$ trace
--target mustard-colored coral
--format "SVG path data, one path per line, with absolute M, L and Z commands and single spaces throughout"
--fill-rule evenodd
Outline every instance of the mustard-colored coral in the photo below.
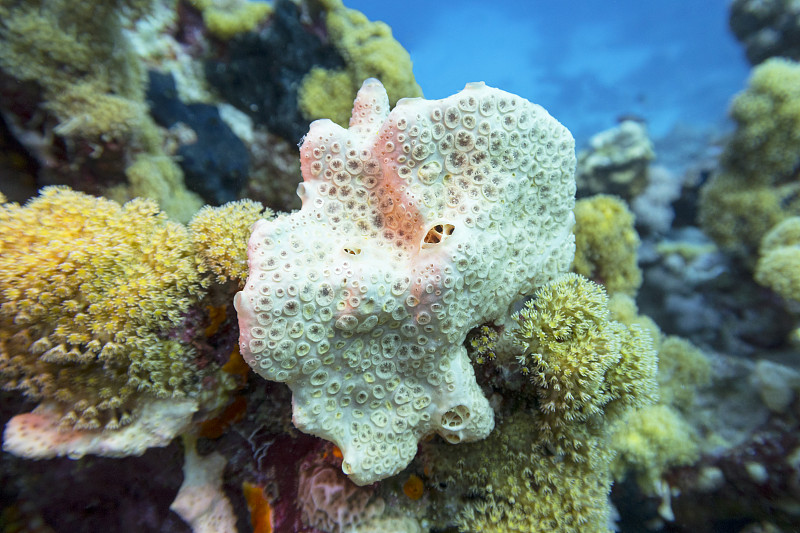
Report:
M 6 390 L 19 390 L 32 399 L 57 403 L 63 410 L 62 425 L 79 429 L 114 428 L 131 421 L 130 414 L 139 396 L 181 396 L 195 388 L 198 374 L 192 369 L 192 349 L 184 342 L 166 337 L 166 332 L 179 326 L 183 315 L 201 293 L 202 286 L 189 234 L 183 226 L 170 222 L 152 201 L 139 199 L 123 205 L 75 192 L 65 187 L 48 187 L 26 205 L 6 204 L 0 207 L 0 334 L 0 381 Z
M 523 409 L 499 419 L 496 428 L 486 440 L 460 445 L 457 455 L 432 443 L 426 445 L 423 451 L 427 467 L 435 484 L 464 491 L 466 502 L 455 519 L 460 531 L 502 533 L 555 532 L 609 532 L 610 514 L 608 495 L 611 484 L 609 469 L 612 455 L 600 434 L 585 433 L 582 460 L 578 461 L 553 454 L 537 440 L 536 415 Z M 452 522 L 451 511 L 446 509 L 448 515 L 440 518 L 444 524 Z
M 247 245 L 253 223 L 260 219 L 270 219 L 273 213 L 259 203 L 251 200 L 240 200 L 217 207 L 206 206 L 197 213 L 189 224 L 192 239 L 201 261 L 200 272 L 211 272 L 219 284 L 234 279 L 242 286 L 248 276 Z
M 624 201 L 614 196 L 601 194 L 577 201 L 574 210 L 576 221 L 575 227 L 576 249 L 572 271 L 604 285 L 609 294 L 620 293 L 634 295 L 642 283 L 642 275 L 637 263 L 637 254 L 640 241 L 634 226 L 634 217 Z
M 613 434 L 612 447 L 618 454 L 614 461 L 613 471 L 616 479 L 624 479 L 626 471 L 635 471 L 639 485 L 645 493 L 654 494 L 657 490 L 663 472 L 673 466 L 690 464 L 698 457 L 699 451 L 696 432 L 686 421 L 679 412 L 667 405 L 657 404 L 629 412 L 617 425 Z
M 759 283 L 770 288 L 788 301 L 800 301 L 800 217 L 795 216 L 786 219 L 778 224 L 767 233 L 762 240 L 760 248 L 760 256 L 755 268 L 755 280 Z
M 213 35 L 226 40 L 238 34 L 254 30 L 268 18 L 273 11 L 272 5 L 262 1 L 234 0 L 190 0 L 191 4 L 202 12 L 203 20 L 206 27 Z
M 576 453 L 581 441 L 572 434 L 572 424 L 602 415 L 608 403 L 616 410 L 651 402 L 656 395 L 656 356 L 652 338 L 644 329 L 634 325 L 629 327 L 609 319 L 608 300 L 603 287 L 571 272 L 542 287 L 514 318 L 519 325 L 514 334 L 525 350 L 518 360 L 535 385 L 541 415 L 538 428 L 543 438 L 559 453 Z
M 726 146 L 721 161 L 721 171 L 701 190 L 700 221 L 704 230 L 724 249 L 746 256 L 753 256 L 762 237 L 776 224 L 789 216 L 800 215 L 800 181 L 797 170 L 800 166 L 800 64 L 786 59 L 774 58 L 761 64 L 753 70 L 746 90 L 735 97 L 729 113 L 738 127 Z
M 314 67 L 304 78 L 298 94 L 298 103 L 305 116 L 310 119 L 327 118 L 344 127 L 348 126 L 352 110 L 354 95 L 352 78 L 349 72 L 342 70 L 331 70 L 318 67 Z
M 658 377 L 661 403 L 675 407 L 683 412 L 689 411 L 694 401 L 696 392 L 699 388 L 708 384 L 711 379 L 711 364 L 707 356 L 699 349 L 687 340 L 676 336 L 667 336 L 661 342 L 658 350 L 659 364 Z
M 105 196 L 120 203 L 124 203 L 132 199 L 141 197 L 155 200 L 161 208 L 173 219 L 179 222 L 186 223 L 203 205 L 203 201 L 197 194 L 186 189 L 183 179 L 183 173 L 175 161 L 165 155 L 143 153 L 138 155 L 125 171 L 128 183 L 108 188 L 105 192 Z
M 422 96 L 421 89 L 414 79 L 410 55 L 392 36 L 391 28 L 383 22 L 371 22 L 362 12 L 344 7 L 341 0 L 319 0 L 319 4 L 325 12 L 326 27 L 330 41 L 345 60 L 345 69 L 326 71 L 314 68 L 304 79 L 298 93 L 300 108 L 307 119 L 330 118 L 344 127 L 348 126 L 353 99 L 366 78 L 378 78 L 387 91 L 392 108 L 400 98 Z

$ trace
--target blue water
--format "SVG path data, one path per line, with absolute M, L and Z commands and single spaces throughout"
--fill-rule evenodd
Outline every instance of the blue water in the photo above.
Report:
M 351 0 L 344 3 L 363 12 L 372 20 L 383 20 L 391 26 L 395 36 L 413 57 L 415 75 L 427 98 L 443 98 L 461 89 L 466 82 L 481 80 L 542 105 L 571 130 L 581 144 L 593 133 L 615 125 L 619 115 L 632 113 L 647 119 L 652 137 L 664 136 L 678 123 L 702 128 L 723 121 L 731 95 L 743 88 L 749 69 L 740 46 L 728 31 L 728 0 L 639 0 L 497 1 L 429 2 L 421 0 L 394 2 Z

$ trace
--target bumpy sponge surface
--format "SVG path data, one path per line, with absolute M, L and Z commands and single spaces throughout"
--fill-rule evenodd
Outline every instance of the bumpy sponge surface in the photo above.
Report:
M 367 484 L 394 474 L 411 462 L 421 437 L 434 431 L 452 443 L 484 438 L 494 426 L 493 412 L 477 384 L 463 344 L 467 333 L 474 326 L 508 317 L 510 304 L 567 269 L 573 256 L 574 140 L 568 131 L 542 108 L 511 94 L 476 83 L 443 100 L 403 99 L 390 114 L 388 98 L 381 83 L 371 78 L 364 83 L 355 101 L 349 130 L 324 119 L 313 122 L 301 148 L 303 182 L 298 189 L 304 207 L 298 212 L 255 224 L 249 244 L 249 279 L 234 301 L 239 315 L 241 353 L 257 373 L 270 380 L 286 382 L 293 391 L 294 424 L 300 429 L 335 442 L 344 453 L 343 469 L 357 484 Z

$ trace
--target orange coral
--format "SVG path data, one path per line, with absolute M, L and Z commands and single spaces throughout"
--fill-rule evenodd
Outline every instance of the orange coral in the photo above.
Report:
M 254 533 L 270 533 L 273 531 L 272 522 L 272 510 L 268 500 L 266 499 L 263 487 L 245 481 L 242 485 L 242 490 L 245 497 L 250 514 L 251 523 Z
M 417 500 L 421 498 L 424 492 L 424 485 L 422 479 L 418 476 L 414 474 L 411 474 L 403 485 L 403 492 L 410 500 Z

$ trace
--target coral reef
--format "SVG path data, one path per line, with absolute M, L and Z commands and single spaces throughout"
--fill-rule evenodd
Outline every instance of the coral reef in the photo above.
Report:
M 313 67 L 334 68 L 341 67 L 345 63 L 332 45 L 326 43 L 309 27 L 301 21 L 300 5 L 288 0 L 277 0 L 268 26 L 258 31 L 236 35 L 226 43 L 224 54 L 207 61 L 205 71 L 207 79 L 225 100 L 249 116 L 258 124 L 264 124 L 272 132 L 279 135 L 293 144 L 299 141 L 307 129 L 308 120 L 303 117 L 298 106 L 297 89 L 303 78 Z
M 150 113 L 159 125 L 172 131 L 179 130 L 178 145 L 175 155 L 183 173 L 186 186 L 201 196 L 208 203 L 219 205 L 237 198 L 248 177 L 249 154 L 245 145 L 222 119 L 216 106 L 202 103 L 184 104 L 178 97 L 174 77 L 170 74 L 151 71 L 146 95 Z
M 456 455 L 434 443 L 424 445 L 424 461 L 434 481 L 466 499 L 457 523 L 463 531 L 607 531 L 610 518 L 607 496 L 611 486 L 612 449 L 611 430 L 615 422 L 631 410 L 648 405 L 656 396 L 656 356 L 651 335 L 637 324 L 627 326 L 610 319 L 608 299 L 602 287 L 573 273 L 568 273 L 540 288 L 529 303 L 514 318 L 519 325 L 509 332 L 524 347 L 517 370 L 530 377 L 530 384 L 520 392 L 529 402 L 516 405 L 512 413 L 503 409 L 495 431 L 484 441 L 463 445 Z M 495 364 L 508 366 L 514 358 L 506 353 L 498 353 Z
M 163 135 L 148 114 L 144 100 L 146 79 L 143 62 L 136 54 L 127 28 L 152 11 L 155 3 L 150 0 L 106 2 L 101 7 L 62 1 L 47 2 L 40 5 L 35 2 L 5 2 L 0 7 L 0 81 L 16 90 L 6 91 L 0 105 L 20 142 L 41 162 L 37 170 L 37 185 L 64 184 L 95 194 L 106 194 L 122 202 L 141 196 L 153 199 L 174 218 L 185 222 L 203 202 L 185 188 L 180 168 L 166 156 Z
M 797 176 L 800 162 L 800 65 L 787 59 L 770 59 L 754 69 L 746 90 L 735 97 L 730 113 L 738 128 L 728 142 L 721 160 L 721 169 L 702 190 L 700 209 L 700 221 L 703 228 L 723 249 L 746 258 L 754 255 L 762 237 L 776 224 L 787 217 L 800 214 L 800 181 Z
M 590 139 L 590 147 L 578 153 L 576 180 L 579 197 L 602 193 L 613 194 L 630 201 L 644 190 L 648 182 L 648 165 L 655 157 L 653 145 L 649 138 L 645 127 L 642 123 L 631 120 L 625 120 L 615 127 L 597 134 Z
M 614 128 L 598 133 L 576 159 L 572 135 L 538 105 L 478 82 L 443 100 L 423 101 L 408 55 L 388 28 L 335 0 L 118 0 L 103 3 L 29 0 L 0 0 L 0 426 L 0 530 L 84 533 L 100 531 L 369 533 L 398 532 L 795 531 L 800 523 L 800 373 L 798 363 L 800 295 L 800 111 L 796 1 L 732 1 L 731 24 L 757 68 L 730 108 L 736 131 L 692 121 L 662 136 L 664 109 L 651 121 L 654 141 L 637 113 L 672 104 L 633 89 L 637 76 L 617 78 L 630 103 Z M 551 60 L 572 72 L 573 99 L 597 88 L 556 45 Z M 413 20 L 420 37 L 437 21 L 429 17 Z M 598 121 L 595 108 L 574 132 Z M 451 40 L 443 53 L 464 56 Z
M 731 3 L 729 19 L 731 29 L 736 37 L 744 46 L 747 57 L 751 64 L 758 64 L 772 57 L 780 56 L 800 61 L 800 6 L 792 0 L 735 0 Z
M 192 350 L 186 343 L 166 337 L 169 330 L 180 327 L 184 314 L 201 293 L 202 285 L 188 232 L 180 225 L 168 221 L 153 202 L 139 199 L 124 206 L 63 188 L 45 188 L 39 197 L 23 207 L 9 203 L 0 207 L 0 295 L 0 374 L 5 389 L 18 390 L 32 399 L 57 403 L 62 409 L 62 425 L 78 429 L 115 428 L 131 423 L 134 405 L 142 396 L 179 397 L 195 390 L 200 373 L 192 366 Z
M 788 301 L 800 302 L 800 217 L 795 216 L 786 219 L 776 225 L 763 237 L 759 251 L 759 258 L 755 268 L 754 276 L 756 281 L 761 284 L 769 287 Z
M 642 273 L 637 264 L 638 250 L 640 239 L 634 227 L 634 217 L 623 200 L 614 196 L 602 194 L 576 201 L 575 209 L 575 230 L 576 250 L 572 270 L 603 285 L 610 294 L 620 293 L 634 295 L 642 283 Z
M 422 91 L 414 79 L 409 53 L 393 38 L 389 26 L 381 22 L 371 22 L 359 11 L 345 8 L 341 0 L 317 0 L 318 5 L 323 9 L 328 38 L 346 63 L 343 69 L 316 67 L 306 75 L 298 92 L 300 108 L 308 119 L 328 118 L 341 126 L 346 127 L 350 118 L 352 103 L 362 82 L 369 78 L 379 79 L 386 89 L 389 97 L 389 104 L 393 107 L 400 98 L 422 96 Z
M 343 468 L 357 484 L 369 483 L 396 473 L 413 458 L 419 438 L 434 430 L 453 443 L 485 437 L 493 426 L 492 411 L 476 383 L 463 343 L 469 329 L 484 322 L 504 319 L 514 301 L 566 269 L 573 254 L 572 221 L 574 156 L 572 135 L 541 108 L 513 95 L 475 83 L 443 101 L 405 100 L 390 113 L 387 94 L 378 80 L 367 80 L 358 94 L 348 131 L 326 120 L 314 122 L 300 151 L 304 182 L 298 190 L 304 205 L 298 213 L 256 223 L 249 245 L 250 277 L 234 302 L 239 315 L 240 351 L 253 368 L 265 378 L 288 383 L 293 392 L 294 423 L 298 428 L 334 441 L 344 452 Z

